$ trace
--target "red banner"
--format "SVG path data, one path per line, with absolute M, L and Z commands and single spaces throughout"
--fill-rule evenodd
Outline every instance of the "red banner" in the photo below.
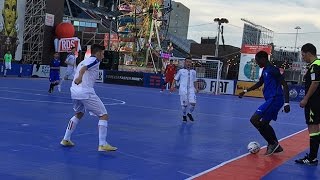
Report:
M 76 37 L 74 38 L 63 38 L 59 40 L 58 48 L 58 52 L 70 52 L 72 47 L 76 47 L 77 52 L 80 48 L 79 45 L 80 47 L 80 39 Z
M 272 46 L 266 45 L 243 45 L 242 50 L 241 48 L 241 53 L 244 54 L 255 54 L 259 52 L 260 51 L 264 51 L 268 53 L 270 55 L 272 50 Z

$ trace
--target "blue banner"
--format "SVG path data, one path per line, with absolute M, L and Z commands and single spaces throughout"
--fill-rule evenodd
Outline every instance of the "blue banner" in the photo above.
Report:
M 161 88 L 161 85 L 165 83 L 164 82 L 163 76 L 164 75 L 160 74 L 144 73 L 144 79 L 143 77 L 144 83 L 144 87 L 157 88 Z
M 33 67 L 31 64 L 20 64 L 12 63 L 11 66 L 11 70 L 7 70 L 7 76 L 25 76 L 30 77 L 32 75 L 32 71 Z M 0 63 L 1 73 L 0 75 L 3 76 L 5 67 L 4 67 L 3 63 Z

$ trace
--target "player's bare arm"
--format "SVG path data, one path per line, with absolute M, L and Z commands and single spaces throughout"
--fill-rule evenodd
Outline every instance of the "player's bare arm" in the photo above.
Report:
M 198 82 L 196 82 L 198 81 L 194 82 L 194 85 L 196 93 L 200 92 L 199 91 Z
M 170 91 L 172 92 L 175 91 L 175 86 L 176 80 L 174 79 L 171 85 Z
M 75 84 L 79 85 L 82 81 L 83 76 L 86 70 L 88 69 L 87 66 L 84 66 L 80 69 L 79 74 L 79 75 L 74 81 Z
M 311 85 L 307 93 L 304 98 L 300 103 L 300 107 L 304 108 L 308 102 L 310 98 L 315 92 L 317 89 L 319 85 L 319 82 L 313 81 L 311 84 Z

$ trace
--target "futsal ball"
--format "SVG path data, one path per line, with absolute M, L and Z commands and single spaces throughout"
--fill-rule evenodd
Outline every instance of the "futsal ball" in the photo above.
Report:
M 250 142 L 248 145 L 248 147 L 247 147 L 249 152 L 253 154 L 255 154 L 259 152 L 260 148 L 260 144 L 258 142 L 252 141 L 254 142 Z

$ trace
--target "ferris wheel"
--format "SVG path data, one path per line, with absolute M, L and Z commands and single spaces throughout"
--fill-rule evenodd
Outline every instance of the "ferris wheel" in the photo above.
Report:
M 161 27 L 164 27 L 162 19 L 164 10 L 163 0 L 121 0 L 118 8 L 121 13 L 119 17 L 119 28 L 118 30 L 120 42 L 119 52 L 123 54 L 125 64 L 130 64 L 130 62 L 135 62 L 139 61 L 140 63 L 145 65 L 149 63 L 150 58 L 153 65 L 156 71 L 153 56 L 154 52 L 158 52 L 161 51 L 161 42 L 163 38 L 163 35 L 161 35 Z

